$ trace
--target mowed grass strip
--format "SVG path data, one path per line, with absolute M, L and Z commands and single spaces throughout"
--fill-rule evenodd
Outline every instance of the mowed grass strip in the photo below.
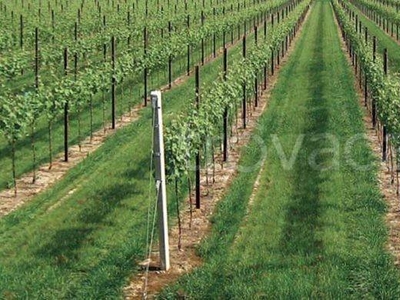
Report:
M 213 228 L 211 236 L 203 242 L 198 252 L 206 259 L 204 265 L 164 290 L 159 298 L 218 299 L 396 299 L 400 298 L 399 273 L 393 263 L 391 255 L 386 251 L 387 231 L 384 221 L 386 207 L 377 185 L 375 159 L 363 136 L 365 132 L 361 112 L 354 87 L 354 79 L 342 50 L 329 1 L 317 0 L 301 37 L 287 65 L 283 68 L 266 112 L 261 118 L 252 142 L 244 152 L 241 164 L 248 167 L 246 172 L 241 171 L 213 217 Z M 263 154 L 260 137 L 267 149 L 265 165 L 254 201 L 247 215 L 248 202 Z
M 120 298 L 129 276 L 137 271 L 137 262 L 143 259 L 146 248 L 146 232 L 147 210 L 150 197 L 155 200 L 154 183 L 149 170 L 151 152 L 152 126 L 151 109 L 143 109 L 139 121 L 118 131 L 106 140 L 104 145 L 75 167 L 57 184 L 16 211 L 0 220 L 0 298 L 13 299 L 27 298 L 34 299 L 101 299 Z M 195 99 L 195 80 L 192 75 L 184 84 L 163 94 L 164 121 L 167 125 L 177 114 L 191 108 Z M 222 56 L 200 68 L 201 83 L 210 86 L 222 70 Z M 173 187 L 170 187 L 168 196 L 171 225 L 175 219 L 175 197 Z M 229 50 L 229 63 L 242 55 L 241 42 L 235 47 Z M 179 196 L 181 200 L 186 196 L 187 190 L 183 185 Z M 252 33 L 248 40 L 249 50 L 254 44 L 254 38 Z

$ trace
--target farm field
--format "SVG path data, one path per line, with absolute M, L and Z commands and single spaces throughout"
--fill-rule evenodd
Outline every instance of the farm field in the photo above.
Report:
M 11 191 L 18 195 L 17 179 L 52 162 L 56 164 L 69 153 L 65 148 L 77 145 L 96 131 L 112 131 L 100 147 L 85 156 L 50 187 L 26 198 L 23 205 L 0 216 L 0 299 L 153 299 L 304 299 L 400 299 L 400 274 L 397 263 L 399 258 L 389 234 L 387 193 L 378 182 L 380 171 L 389 174 L 391 188 L 399 190 L 398 169 L 400 138 L 400 80 L 399 76 L 400 45 L 360 9 L 362 4 L 396 26 L 396 3 L 385 2 L 388 14 L 366 0 L 243 0 L 189 0 L 184 2 L 165 0 L 97 1 L 0 2 L 0 121 L 0 192 Z M 184 252 L 194 248 L 199 266 L 140 295 L 127 293 L 126 286 L 141 279 L 143 261 L 157 255 L 156 205 L 158 195 L 154 181 L 153 129 L 154 117 L 149 92 L 162 88 L 168 217 L 170 231 L 179 231 L 181 221 L 205 213 L 209 201 L 218 201 L 204 232 L 189 232 L 200 237 L 194 245 L 182 245 L 182 261 L 171 260 L 171 268 L 188 259 Z M 239 163 L 223 187 L 221 199 L 212 199 L 214 185 L 229 167 L 230 155 L 240 155 Z M 134 107 L 139 116 L 122 128 L 112 129 Z M 250 116 L 260 104 L 261 99 L 267 103 L 256 124 L 250 124 Z M 234 151 L 237 132 L 250 135 L 249 142 Z M 169 272 L 149 269 L 145 272 L 165 274 Z M 377 136 L 375 146 L 366 133 Z M 201 179 L 200 199 L 197 193 Z M 385 170 L 379 168 L 383 159 Z M 387 48 L 388 61 L 383 54 Z
M 317 298 L 327 299 L 372 298 L 394 299 L 399 297 L 398 273 L 384 249 L 385 240 L 382 235 L 385 230 L 383 220 L 379 217 L 384 211 L 384 206 L 374 178 L 375 168 L 365 171 L 355 170 L 344 153 L 347 141 L 356 134 L 364 132 L 362 117 L 348 64 L 342 52 L 329 1 L 319 1 L 314 4 L 314 8 L 288 64 L 283 69 L 270 100 L 270 106 L 259 122 L 257 133 L 265 142 L 269 151 L 260 178 L 259 187 L 247 213 L 248 203 L 243 203 L 243 199 L 249 199 L 252 189 L 246 190 L 246 174 L 239 175 L 225 201 L 231 204 L 219 207 L 212 233 L 199 250 L 205 258 L 205 265 L 181 279 L 178 284 L 165 290 L 161 298 L 174 298 L 178 295 L 185 295 L 189 298 L 206 299 L 233 298 L 238 299 L 263 298 L 304 299 Z M 352 159 L 358 164 L 363 165 L 374 160 L 365 142 L 361 140 L 354 144 L 351 150 Z M 255 158 L 245 154 L 243 159 L 251 161 Z M 257 142 L 249 146 L 257 149 Z M 235 223 L 228 220 L 235 217 Z
M 218 18 L 222 11 L 218 4 L 213 8 L 204 9 L 203 18 L 193 9 L 185 13 L 185 8 L 175 9 L 171 6 L 171 16 L 165 16 L 172 21 L 160 22 L 167 28 L 157 28 L 154 21 L 141 24 L 134 23 L 122 26 L 115 24 L 120 30 L 111 31 L 108 26 L 100 26 L 94 37 L 87 38 L 83 29 L 72 30 L 62 43 L 56 44 L 51 41 L 40 41 L 40 30 L 38 36 L 40 46 L 37 65 L 35 52 L 36 44 L 30 35 L 24 39 L 24 49 L 9 49 L 9 55 L 5 55 L 1 70 L 3 91 L 5 99 L 16 90 L 22 90 L 13 101 L 21 105 L 26 100 L 25 110 L 20 110 L 18 127 L 24 132 L 8 132 L 0 137 L 1 165 L 0 188 L 14 187 L 12 172 L 17 176 L 37 168 L 45 162 L 52 162 L 54 156 L 65 150 L 65 138 L 71 144 L 79 144 L 96 129 L 109 129 L 108 122 L 116 123 L 121 115 L 144 101 L 144 94 L 155 88 L 169 83 L 212 55 L 224 45 L 230 43 L 240 35 L 252 29 L 254 16 L 266 12 L 281 5 L 284 1 L 277 1 L 270 4 L 259 4 L 257 8 L 240 6 L 241 14 L 235 11 L 225 18 Z M 122 15 L 112 14 L 116 9 L 117 5 L 110 2 L 107 11 L 98 4 L 101 19 L 110 16 L 120 22 L 127 22 Z M 100 18 L 97 14 L 86 16 L 88 24 L 84 24 L 85 15 L 81 13 L 82 19 L 78 26 L 88 30 L 93 26 L 89 21 Z M 137 12 L 131 18 L 143 18 L 141 9 L 134 10 L 126 5 L 127 12 Z M 5 105 L 3 118 L 8 122 L 15 122 L 8 113 L 10 108 Z M 68 124 L 67 138 L 65 131 L 65 103 L 69 105 L 67 112 Z M 15 171 L 12 169 L 13 145 L 10 141 L 10 133 L 14 140 Z M 56 41 L 61 40 L 63 34 L 57 32 L 55 27 L 53 35 Z M 44 100 L 37 103 L 33 93 L 35 86 L 40 98 Z M 69 94 L 80 95 L 70 102 L 65 101 Z M 114 36 L 115 52 L 113 56 L 111 40 Z M 37 28 L 47 27 L 42 19 Z M 71 12 L 79 9 L 79 5 L 75 3 L 76 7 L 70 7 Z M 225 28 L 230 28 L 229 35 L 222 33 Z M 180 43 L 187 43 L 189 47 L 179 47 Z M 157 39 L 160 34 L 167 35 L 162 39 Z M 59 25 L 69 25 L 67 20 Z M 35 65 L 34 73 L 29 65 Z M 125 39 L 129 40 L 131 44 L 125 44 Z M 128 30 L 132 26 L 132 35 Z M 47 84 L 54 81 L 55 85 Z M 29 32 L 25 25 L 25 32 Z

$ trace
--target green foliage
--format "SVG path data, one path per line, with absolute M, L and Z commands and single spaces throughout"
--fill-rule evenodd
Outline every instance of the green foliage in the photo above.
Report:
M 14 96 L 10 93 L 6 93 L 4 96 L 0 96 L 0 130 L 4 135 L 10 144 L 23 137 L 25 133 L 26 129 L 34 115 L 33 106 L 30 102 L 30 97 L 24 96 Z
M 28 58 L 29 53 L 25 52 L 19 52 L 15 56 L 13 52 L 9 51 L 9 53 L 5 54 L 6 53 L 2 54 L 5 55 L 0 58 L 0 82 L 5 79 L 6 80 L 10 80 L 14 79 L 18 76 L 29 61 Z

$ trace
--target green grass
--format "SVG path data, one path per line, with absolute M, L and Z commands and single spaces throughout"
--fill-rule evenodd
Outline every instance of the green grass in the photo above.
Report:
M 151 150 L 151 111 L 144 108 L 138 121 L 118 131 L 106 140 L 104 145 L 75 167 L 57 184 L 21 208 L 0 220 L 0 298 L 13 299 L 25 298 L 36 299 L 105 299 L 121 297 L 122 289 L 127 283 L 127 278 L 136 272 L 137 262 L 143 258 L 146 245 L 146 226 L 148 201 L 154 190 L 153 180 L 149 181 L 150 176 L 149 169 Z M 178 112 L 182 112 L 190 106 L 189 100 L 194 98 L 194 78 L 190 77 L 186 83 L 163 94 L 165 123 L 170 122 Z M 215 62 L 205 65 L 200 71 L 202 84 L 210 85 L 222 68 L 222 59 L 218 58 Z M 169 207 L 171 224 L 175 223 L 174 194 L 169 190 Z M 230 51 L 229 59 L 234 60 L 241 56 L 241 43 Z M 179 196 L 181 200 L 186 196 L 187 190 L 183 187 Z M 255 43 L 249 37 L 249 48 Z
M 400 73 L 400 47 L 398 43 L 392 38 L 388 35 L 375 23 L 371 20 L 366 17 L 357 7 L 350 3 L 348 3 L 349 7 L 356 13 L 358 14 L 358 17 L 362 24 L 368 28 L 369 35 L 376 36 L 377 40 L 377 55 L 383 57 L 383 53 L 385 48 L 386 48 L 388 52 L 389 64 L 389 73 Z M 372 37 L 371 39 L 371 50 L 372 48 Z M 364 33 L 364 27 L 363 30 Z
M 396 299 L 400 297 L 399 274 L 393 263 L 392 257 L 386 252 L 387 230 L 384 221 L 386 207 L 378 189 L 375 165 L 366 171 L 356 170 L 351 164 L 345 151 L 347 142 L 356 135 L 365 132 L 354 86 L 354 78 L 342 52 L 329 1 L 319 0 L 315 5 L 301 37 L 288 63 L 283 69 L 272 95 L 268 109 L 260 119 L 255 135 L 261 137 L 267 146 L 268 152 L 260 183 L 249 215 L 245 218 L 249 198 L 252 192 L 252 186 L 259 168 L 254 167 L 251 172 L 240 172 L 224 199 L 220 202 L 214 215 L 212 233 L 202 244 L 198 251 L 205 260 L 205 264 L 163 291 L 159 298 L 218 299 Z M 350 149 L 350 156 L 361 166 L 376 161 L 366 142 L 362 139 Z M 262 153 L 258 144 L 254 139 L 244 151 L 241 164 L 253 166 L 258 162 Z M 292 168 L 284 168 L 282 164 L 282 153 L 278 150 L 276 136 L 288 159 L 302 134 L 304 138 Z M 338 145 L 338 157 L 323 149 L 335 149 L 334 144 Z M 315 164 L 309 164 L 314 156 Z

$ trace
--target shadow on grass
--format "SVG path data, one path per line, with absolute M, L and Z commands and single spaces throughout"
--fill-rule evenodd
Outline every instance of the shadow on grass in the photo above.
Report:
M 79 250 L 92 243 L 94 239 L 90 237 L 93 232 L 108 226 L 112 226 L 112 220 L 107 219 L 115 210 L 121 207 L 121 202 L 130 198 L 134 195 L 138 193 L 134 184 L 130 183 L 123 183 L 105 187 L 99 190 L 94 197 L 85 201 L 86 208 L 83 208 L 80 214 L 72 218 L 70 227 L 57 230 L 47 242 L 35 254 L 40 257 L 46 257 L 54 260 L 54 264 L 67 267 L 79 260 Z

